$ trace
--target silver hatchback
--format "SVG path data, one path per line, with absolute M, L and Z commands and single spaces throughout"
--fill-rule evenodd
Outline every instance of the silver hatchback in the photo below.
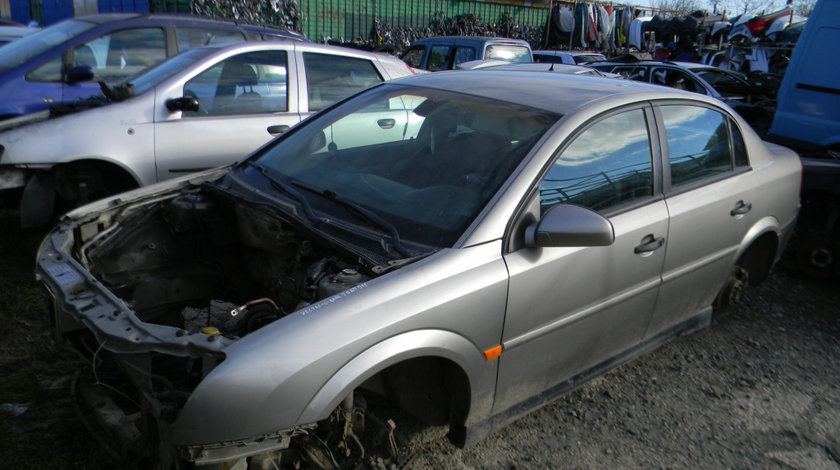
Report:
M 20 216 L 24 227 L 49 222 L 55 205 L 59 212 L 105 196 L 238 160 L 320 109 L 376 83 L 413 74 L 407 65 L 393 56 L 292 40 L 276 40 L 194 48 L 114 87 L 102 84 L 102 95 L 53 107 L 50 111 L 0 123 L 0 189 L 24 188 Z
M 54 333 L 93 358 L 88 373 L 102 384 L 82 389 L 118 429 L 139 429 L 129 440 L 167 468 L 175 461 L 227 466 L 315 459 L 342 445 L 351 459 L 365 453 L 358 441 L 360 394 L 379 394 L 430 423 L 449 424 L 449 438 L 459 446 L 473 442 L 485 433 L 678 334 L 708 324 L 714 309 L 736 301 L 743 286 L 766 278 L 786 242 L 797 215 L 801 167 L 795 152 L 762 142 L 734 111 L 706 96 L 638 83 L 547 73 L 484 70 L 422 75 L 380 85 L 306 121 L 237 165 L 127 193 L 75 210 L 44 240 L 37 257 L 37 272 L 54 298 Z M 114 389 L 131 398 L 107 400 Z

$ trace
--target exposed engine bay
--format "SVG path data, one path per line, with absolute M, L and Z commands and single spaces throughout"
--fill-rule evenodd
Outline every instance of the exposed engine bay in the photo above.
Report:
M 234 338 L 243 336 L 287 314 L 364 282 L 374 275 L 365 264 L 303 233 L 275 216 L 242 204 L 233 204 L 222 197 L 203 193 L 192 193 L 153 203 L 141 212 L 134 211 L 123 220 L 76 246 L 78 255 L 87 269 L 112 292 L 129 304 L 141 320 L 182 328 L 187 335 L 202 331 Z M 87 228 L 80 226 L 77 242 Z
M 151 460 L 168 469 L 182 460 L 199 465 L 238 461 L 244 455 L 273 459 L 295 439 L 293 454 L 320 468 L 336 468 L 323 439 L 312 437 L 313 426 L 280 431 L 276 434 L 228 444 L 209 450 L 203 447 L 171 449 L 166 438 L 188 398 L 205 376 L 224 360 L 223 350 L 229 344 L 294 311 L 357 286 L 378 275 L 373 263 L 290 221 L 281 213 L 232 199 L 206 187 L 112 208 L 74 225 L 72 232 L 59 230 L 54 240 L 73 240 L 63 248 L 94 278 L 85 281 L 75 274 L 65 281 L 60 277 L 70 271 L 68 261 L 53 250 L 46 271 L 60 280 L 50 290 L 61 291 L 73 309 L 55 312 L 55 322 L 62 338 L 85 356 L 91 365 L 89 377 L 78 384 L 79 403 L 100 426 L 121 441 L 119 458 L 143 462 Z M 330 434 L 357 457 L 365 454 L 354 432 L 360 434 L 358 408 L 351 393 L 325 424 Z M 120 310 L 118 298 L 129 310 Z M 66 313 L 78 321 L 69 324 Z M 384 431 L 392 437 L 393 425 Z M 62 242 L 53 240 L 56 250 Z

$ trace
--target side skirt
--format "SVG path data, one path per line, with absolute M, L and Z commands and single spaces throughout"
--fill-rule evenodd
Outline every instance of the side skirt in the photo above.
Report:
M 551 402 L 563 395 L 579 387 L 589 381 L 649 351 L 673 338 L 693 332 L 709 325 L 712 317 L 712 307 L 709 306 L 694 316 L 681 323 L 676 325 L 601 363 L 565 381 L 553 386 L 539 394 L 494 415 L 469 427 L 459 429 L 449 434 L 450 441 L 455 445 L 461 447 L 470 446 L 480 441 L 493 431 L 505 426 L 518 418 Z

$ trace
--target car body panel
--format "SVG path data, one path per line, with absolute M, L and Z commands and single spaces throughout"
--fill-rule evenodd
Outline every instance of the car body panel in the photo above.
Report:
M 364 376 L 390 364 L 393 356 L 416 357 L 442 348 L 449 351 L 432 355 L 451 358 L 476 381 L 473 393 L 488 399 L 498 363 L 484 359 L 483 351 L 498 344 L 507 287 L 507 275 L 499 254 L 500 244 L 496 243 L 454 251 L 444 250 L 405 269 L 360 285 L 347 295 L 305 308 L 251 335 L 254 343 L 233 345 L 226 350 L 226 359 L 196 390 L 176 423 L 175 441 L 184 444 L 197 444 L 222 440 L 228 436 L 247 437 L 326 418 L 334 407 L 323 408 L 346 394 L 321 397 L 325 403 L 311 402 L 325 385 L 328 391 L 342 392 L 359 383 Z M 325 383 L 324 377 L 334 377 L 354 357 L 367 365 L 352 382 Z M 291 352 L 297 357 L 295 363 L 308 365 L 292 370 L 272 359 Z M 202 410 L 223 405 L 226 411 L 210 419 Z M 389 338 L 411 339 L 420 332 L 428 332 L 426 340 L 403 343 Z M 379 355 L 372 361 L 363 357 L 372 344 Z M 331 348 L 310 348 L 313 336 Z M 259 417 L 247 412 L 257 402 L 262 410 Z M 232 379 L 249 385 L 233 389 L 228 385 Z M 253 381 L 254 374 L 267 375 L 265 380 Z M 430 343 L 430 337 L 443 342 Z M 365 321 L 374 316 L 378 322 Z
M 649 233 L 668 238 L 668 216 L 664 202 L 659 201 L 609 219 L 615 228 L 615 243 L 607 247 L 544 248 L 539 250 L 519 250 L 505 256 L 511 278 L 503 346 L 494 412 L 503 411 L 594 366 L 605 358 L 615 356 L 641 340 L 654 307 L 659 289 L 664 250 L 658 250 L 651 256 L 643 257 L 634 253 L 634 247 Z M 557 282 L 557 273 L 568 273 L 561 284 Z M 611 325 L 606 332 L 603 325 Z
M 131 340 L 110 342 L 98 322 L 114 323 L 106 318 L 89 320 L 86 312 L 107 311 L 112 289 L 135 302 L 118 308 L 138 308 L 135 325 L 156 324 L 156 310 L 142 307 L 152 289 L 126 275 L 138 268 L 161 284 L 188 285 L 195 272 L 154 262 L 168 260 L 178 246 L 200 254 L 183 262 L 214 265 L 214 254 L 232 262 L 222 270 L 237 273 L 240 257 L 248 273 L 225 280 L 234 284 L 244 277 L 250 299 L 277 278 L 297 293 L 288 311 L 246 334 L 161 325 L 159 351 L 182 351 L 182 357 L 208 356 L 195 385 L 170 421 L 150 404 L 150 417 L 163 431 L 163 448 L 190 449 L 188 460 L 202 464 L 202 449 L 232 449 L 211 459 L 233 464 L 261 450 L 245 450 L 248 442 L 270 442 L 273 450 L 285 448 L 298 430 L 311 431 L 357 388 L 373 388 L 398 366 L 419 376 L 397 376 L 421 388 L 430 377 L 462 377 L 463 381 L 444 379 L 445 395 L 467 397 L 449 417 L 450 430 L 462 444 L 515 416 L 679 333 L 708 323 L 712 302 L 730 270 L 758 239 L 772 233 L 781 248 L 796 218 L 801 167 L 795 153 L 781 147 L 765 145 L 732 110 L 713 98 L 642 84 L 550 73 L 484 70 L 414 76 L 377 86 L 312 117 L 241 164 L 141 189 L 73 211 L 41 246 L 36 269 L 56 299 L 59 338 L 97 330 L 102 354 L 130 352 Z M 495 112 L 506 118 L 495 123 L 506 130 L 542 115 L 541 132 L 524 141 L 513 131 L 511 146 L 527 140 L 528 146 L 482 206 L 471 209 L 474 219 L 439 245 L 424 245 L 411 240 L 432 228 L 403 233 L 407 252 L 389 250 L 397 236 L 375 237 L 365 246 L 358 220 L 382 218 L 409 228 L 423 220 L 401 221 L 401 215 L 370 207 L 346 208 L 355 188 L 331 186 L 319 191 L 309 181 L 269 177 L 287 167 L 287 178 L 312 176 L 334 184 L 355 184 L 357 172 L 395 181 L 361 190 L 410 194 L 441 184 L 436 180 L 409 190 L 389 168 L 413 157 L 418 168 L 430 164 L 427 155 L 383 151 L 420 145 L 425 126 L 442 125 L 452 146 L 462 134 L 494 128 L 481 123 Z M 540 205 L 582 203 L 561 175 L 577 181 L 590 173 L 569 174 L 591 160 L 570 160 L 565 173 L 551 179 L 562 198 L 542 200 L 541 185 L 558 160 L 590 129 L 617 116 L 636 118 L 627 112 L 643 113 L 641 154 L 650 170 L 641 169 L 645 192 L 599 211 L 575 207 L 613 232 L 609 242 L 551 247 L 529 244 L 525 234 L 551 215 Z M 746 169 L 728 144 L 728 172 L 673 189 L 662 107 L 676 105 L 717 112 L 742 131 L 749 159 Z M 325 132 L 349 112 L 356 113 L 345 128 L 365 130 L 378 108 L 386 120 L 410 111 L 423 120 L 417 138 L 383 142 L 377 133 L 349 147 Z M 293 270 L 283 270 L 287 245 L 300 257 L 338 258 L 334 271 L 350 263 L 370 276 L 344 286 L 333 271 L 314 281 L 330 286 L 321 297 L 309 297 L 310 285 L 297 286 Z M 77 256 L 77 277 L 91 281 L 64 290 L 56 259 Z M 607 199 L 630 179 L 610 180 L 606 166 L 592 177 Z M 429 377 L 410 368 L 414 359 L 432 359 L 446 371 Z M 454 128 L 448 118 L 454 103 L 461 103 L 461 112 L 475 112 Z M 451 192 L 450 209 L 458 211 L 466 192 Z M 377 106 L 383 97 L 400 97 L 403 107 Z M 203 341 L 219 349 L 187 350 L 185 344 Z M 732 214 L 737 201 L 749 201 L 753 210 Z M 720 142 L 717 130 L 700 135 L 702 142 Z M 259 264 L 267 262 L 269 278 L 254 277 Z M 327 261 L 302 266 L 306 276 Z M 556 230 L 581 228 L 564 219 Z M 152 402 L 155 387 L 140 376 Z M 453 162 L 448 171 L 471 173 Z M 202 226 L 208 238 L 191 239 Z M 516 122 L 506 120 L 511 109 L 518 110 Z M 598 154 L 591 161 L 613 164 Z M 83 312 L 80 302 L 96 304 Z
M 835 58 L 833 46 L 840 38 L 840 32 L 836 19 L 840 13 L 840 5 L 837 1 L 821 0 L 816 3 L 792 54 L 778 94 L 778 107 L 769 133 L 774 141 L 811 151 L 832 148 L 836 150 L 840 144 L 840 90 L 837 85 L 837 77 L 840 72 L 840 63 Z

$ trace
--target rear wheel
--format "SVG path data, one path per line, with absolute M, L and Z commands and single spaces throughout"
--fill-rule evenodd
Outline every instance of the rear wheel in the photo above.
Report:
M 725 312 L 731 307 L 741 302 L 745 290 L 749 282 L 749 275 L 748 271 L 739 265 L 735 265 L 730 272 L 728 277 L 723 287 L 714 301 L 713 307 L 716 312 Z

